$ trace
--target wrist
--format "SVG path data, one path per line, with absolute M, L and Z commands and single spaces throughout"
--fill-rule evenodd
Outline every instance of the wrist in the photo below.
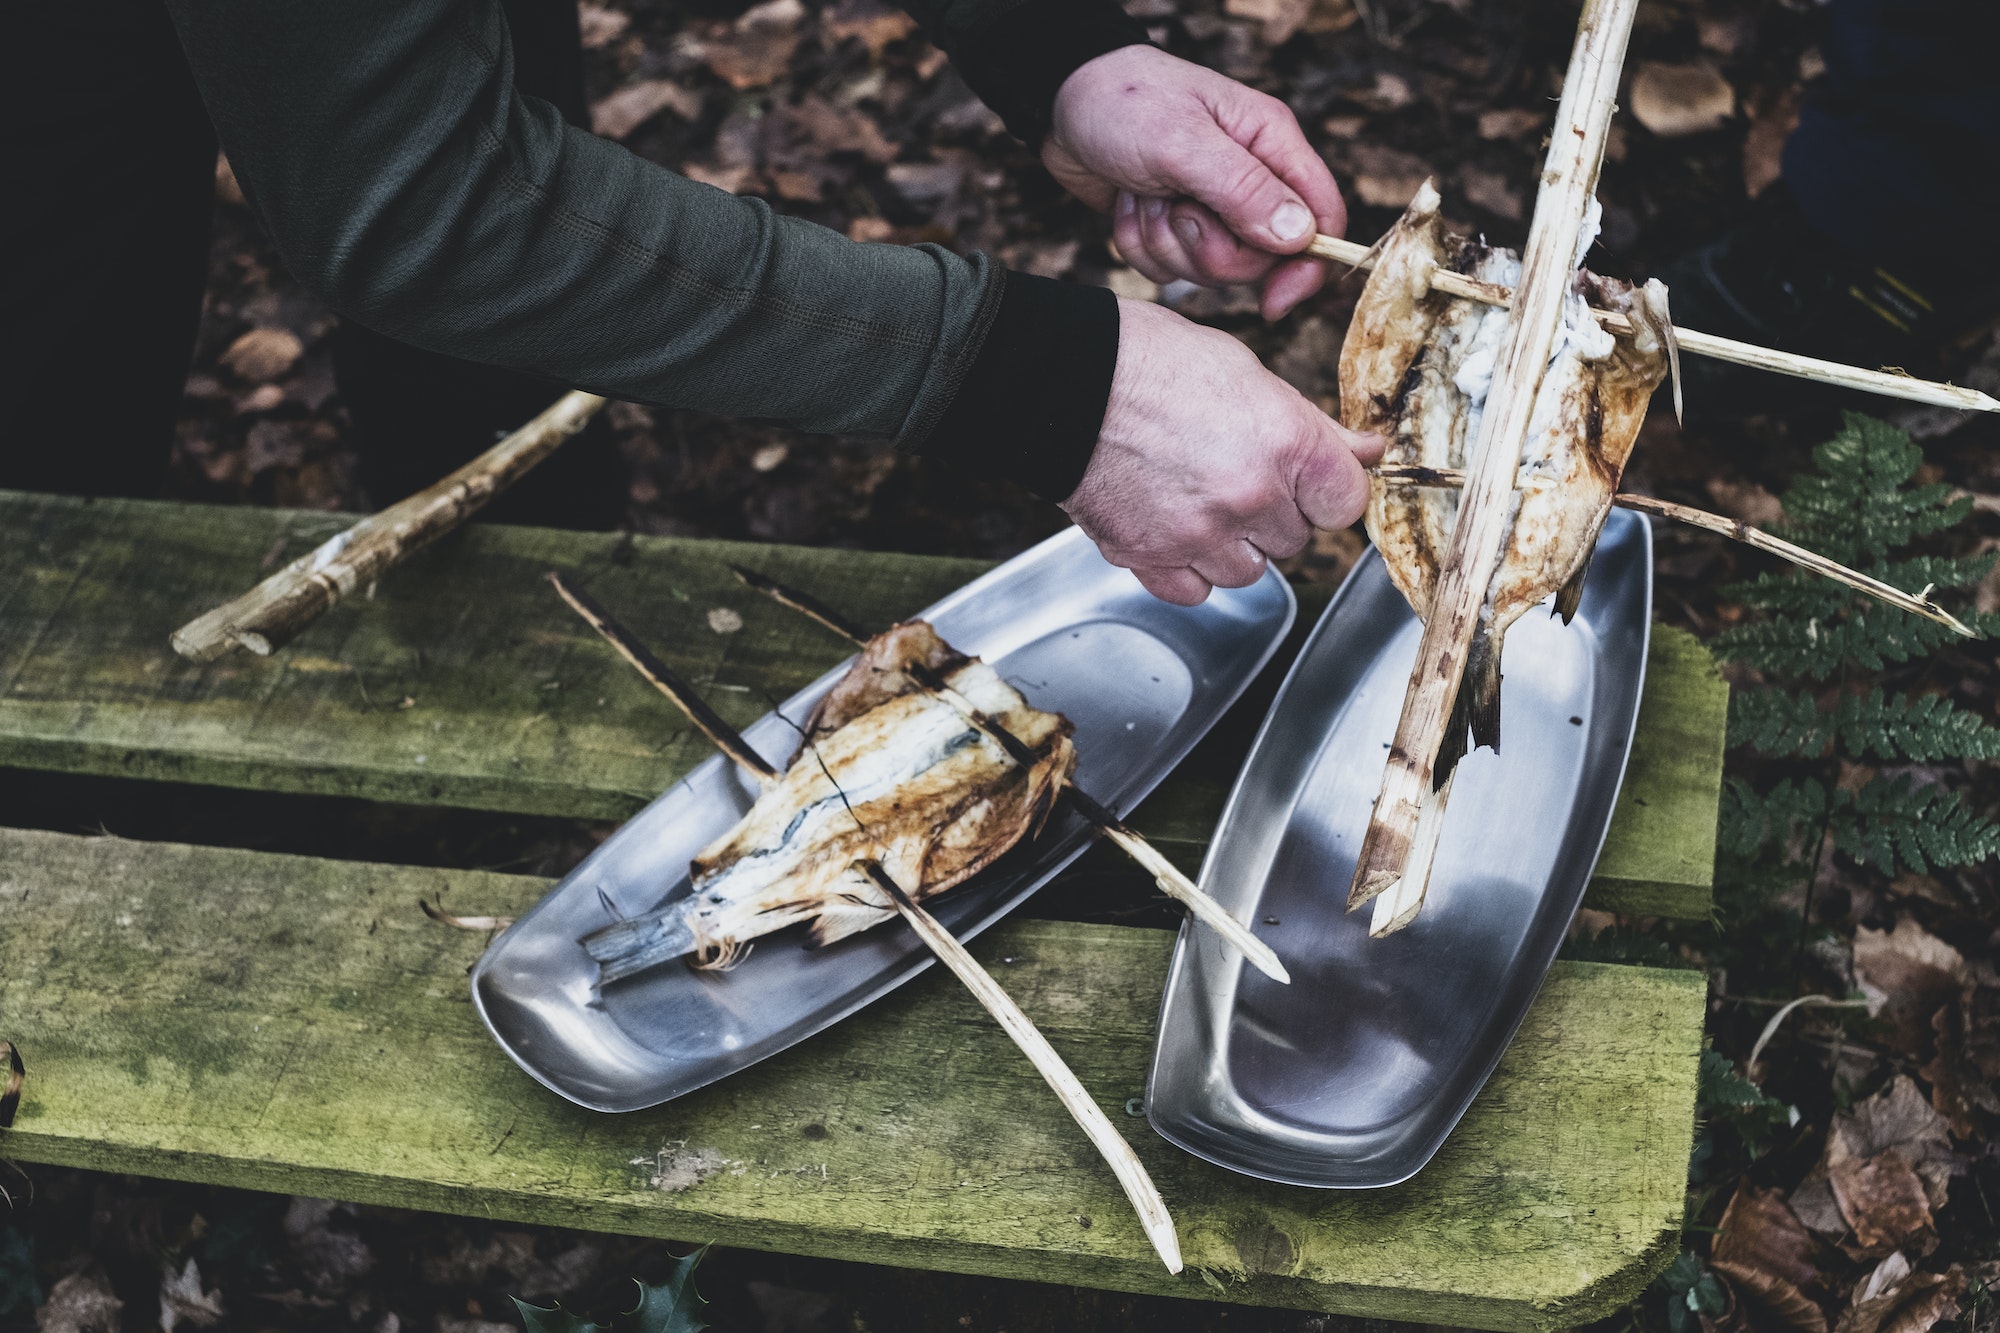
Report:
M 1145 29 L 1110 0 L 1025 0 L 981 26 L 952 52 L 955 65 L 966 82 L 1005 122 L 1010 132 L 1036 150 L 1052 127 L 1059 92 L 1078 70 L 1106 54 L 1135 46 L 1149 46 Z
M 1104 424 L 1121 346 L 1121 303 L 1108 290 L 1009 272 L 985 337 L 952 402 L 920 453 L 981 476 L 1012 481 L 1041 497 L 1059 502 L 1070 495 L 1085 474 Z

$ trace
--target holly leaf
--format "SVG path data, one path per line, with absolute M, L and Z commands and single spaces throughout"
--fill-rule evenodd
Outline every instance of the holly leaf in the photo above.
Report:
M 608 1326 L 586 1321 L 560 1308 L 542 1309 L 513 1298 L 528 1333 L 702 1333 L 710 1327 L 699 1316 L 707 1304 L 693 1286 L 693 1273 L 708 1249 L 704 1246 L 681 1258 L 669 1260 L 669 1273 L 664 1281 L 653 1286 L 634 1281 L 641 1291 L 638 1303 Z

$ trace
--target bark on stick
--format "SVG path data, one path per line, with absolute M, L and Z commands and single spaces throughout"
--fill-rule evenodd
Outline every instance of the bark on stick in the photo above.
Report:
M 890 898 L 897 910 L 945 966 L 953 972 L 1024 1053 L 1111 1168 L 1135 1210 L 1147 1236 L 1170 1273 L 1179 1273 L 1184 1266 L 1172 1218 L 1142 1162 L 1056 1051 L 1005 991 L 950 932 L 897 885 L 876 861 L 857 862 L 857 866 Z
M 261 656 L 273 653 L 344 597 L 371 584 L 412 553 L 456 528 L 500 491 L 512 484 L 583 426 L 606 401 L 597 395 L 572 390 L 521 428 L 467 464 L 426 489 L 364 519 L 283 568 L 246 593 L 184 625 L 170 636 L 173 648 L 184 657 L 204 663 L 240 647 Z
M 1352 908 L 1397 885 L 1407 872 L 1428 877 L 1428 865 L 1410 865 L 1420 817 L 1432 795 L 1434 766 L 1465 668 L 1468 654 L 1510 527 L 1517 465 L 1575 271 L 1577 243 L 1597 181 L 1637 0 L 1588 0 L 1583 11 L 1523 258 L 1523 267 L 1447 557 L 1441 570 L 1381 788 L 1362 847 L 1348 901 Z

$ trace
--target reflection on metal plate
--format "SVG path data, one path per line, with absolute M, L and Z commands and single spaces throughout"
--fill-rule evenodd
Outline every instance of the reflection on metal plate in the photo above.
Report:
M 932 962 L 929 952 L 901 923 L 891 922 L 823 949 L 807 951 L 800 930 L 765 937 L 733 971 L 701 973 L 678 961 L 593 993 L 594 966 L 576 941 L 616 912 L 631 916 L 688 893 L 688 861 L 747 811 L 756 793 L 735 769 L 717 757 L 705 762 L 629 821 L 493 944 L 473 974 L 474 1001 L 492 1034 L 524 1069 L 558 1093 L 595 1110 L 632 1110 L 667 1101 L 776 1053 L 848 1015 L 914 976 Z M 1127 572 L 1106 564 L 1079 531 L 1071 528 L 982 577 L 922 613 L 955 647 L 988 660 L 1036 706 L 1063 711 L 1075 724 L 1081 786 L 1123 812 L 1155 786 L 1222 715 L 1278 647 L 1295 614 L 1295 598 L 1275 571 L 1250 588 L 1219 591 L 1201 608 L 1179 608 L 1152 599 Z M 949 930 L 967 939 L 1004 915 L 1076 857 L 1089 842 L 1083 822 L 1064 812 L 1041 833 L 973 880 L 928 904 Z M 800 721 L 844 668 L 834 669 L 744 731 L 749 742 L 774 763 L 788 760 Z
M 1245 1174 L 1322 1188 L 1388 1186 L 1410 1177 L 1431 1158 L 1492 1071 L 1535 995 L 1587 885 L 1612 814 L 1637 717 L 1651 615 L 1651 536 L 1643 519 L 1615 510 L 1600 539 L 1574 623 L 1533 612 L 1510 629 L 1505 647 L 1502 750 L 1478 750 L 1461 763 L 1427 902 L 1411 927 L 1378 941 L 1368 938 L 1370 911 L 1346 912 L 1346 894 L 1422 630 L 1373 551 L 1358 565 L 1323 616 L 1273 704 L 1212 840 L 1199 882 L 1279 953 L 1294 981 L 1281 987 L 1227 955 L 1207 932 L 1182 932 L 1172 964 L 1149 1083 L 1148 1114 L 1159 1133 L 1191 1152 Z

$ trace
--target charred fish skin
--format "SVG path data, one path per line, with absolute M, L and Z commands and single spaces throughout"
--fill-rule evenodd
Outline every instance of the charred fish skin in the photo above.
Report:
M 938 894 L 976 873 L 1041 825 L 1075 767 L 1071 725 L 1061 715 L 1035 709 L 985 663 L 953 651 L 923 622 L 909 622 L 872 639 L 808 720 L 797 756 L 734 826 L 697 854 L 691 866 L 692 893 L 642 916 L 607 925 L 582 940 L 606 984 L 690 954 L 698 967 L 728 967 L 751 940 L 795 924 L 810 924 L 813 944 L 827 944 L 897 915 L 894 906 L 872 884 L 849 873 L 856 858 L 875 859 L 918 899 Z M 1026 765 L 918 680 L 917 675 L 939 681 L 1028 746 Z
M 1517 498 L 1505 550 L 1486 598 L 1432 780 L 1440 791 L 1469 745 L 1499 747 L 1500 662 L 1506 629 L 1532 606 L 1557 595 L 1559 612 L 1573 614 L 1583 568 L 1606 517 L 1650 398 L 1667 368 L 1665 289 L 1655 282 L 1641 289 L 1580 270 L 1554 354 L 1541 382 L 1518 469 Z M 1428 182 L 1378 247 L 1378 264 L 1359 300 L 1341 356 L 1342 423 L 1385 437 L 1384 465 L 1467 469 L 1478 440 L 1481 414 L 1508 312 L 1430 291 L 1427 276 L 1439 266 L 1499 285 L 1514 285 L 1520 265 L 1514 253 L 1450 234 L 1440 216 L 1441 199 Z M 1421 619 L 1426 617 L 1456 519 L 1460 493 L 1451 489 L 1388 485 L 1375 481 L 1365 521 L 1391 578 Z M 1630 314 L 1635 332 L 1613 337 L 1590 318 L 1589 305 Z

